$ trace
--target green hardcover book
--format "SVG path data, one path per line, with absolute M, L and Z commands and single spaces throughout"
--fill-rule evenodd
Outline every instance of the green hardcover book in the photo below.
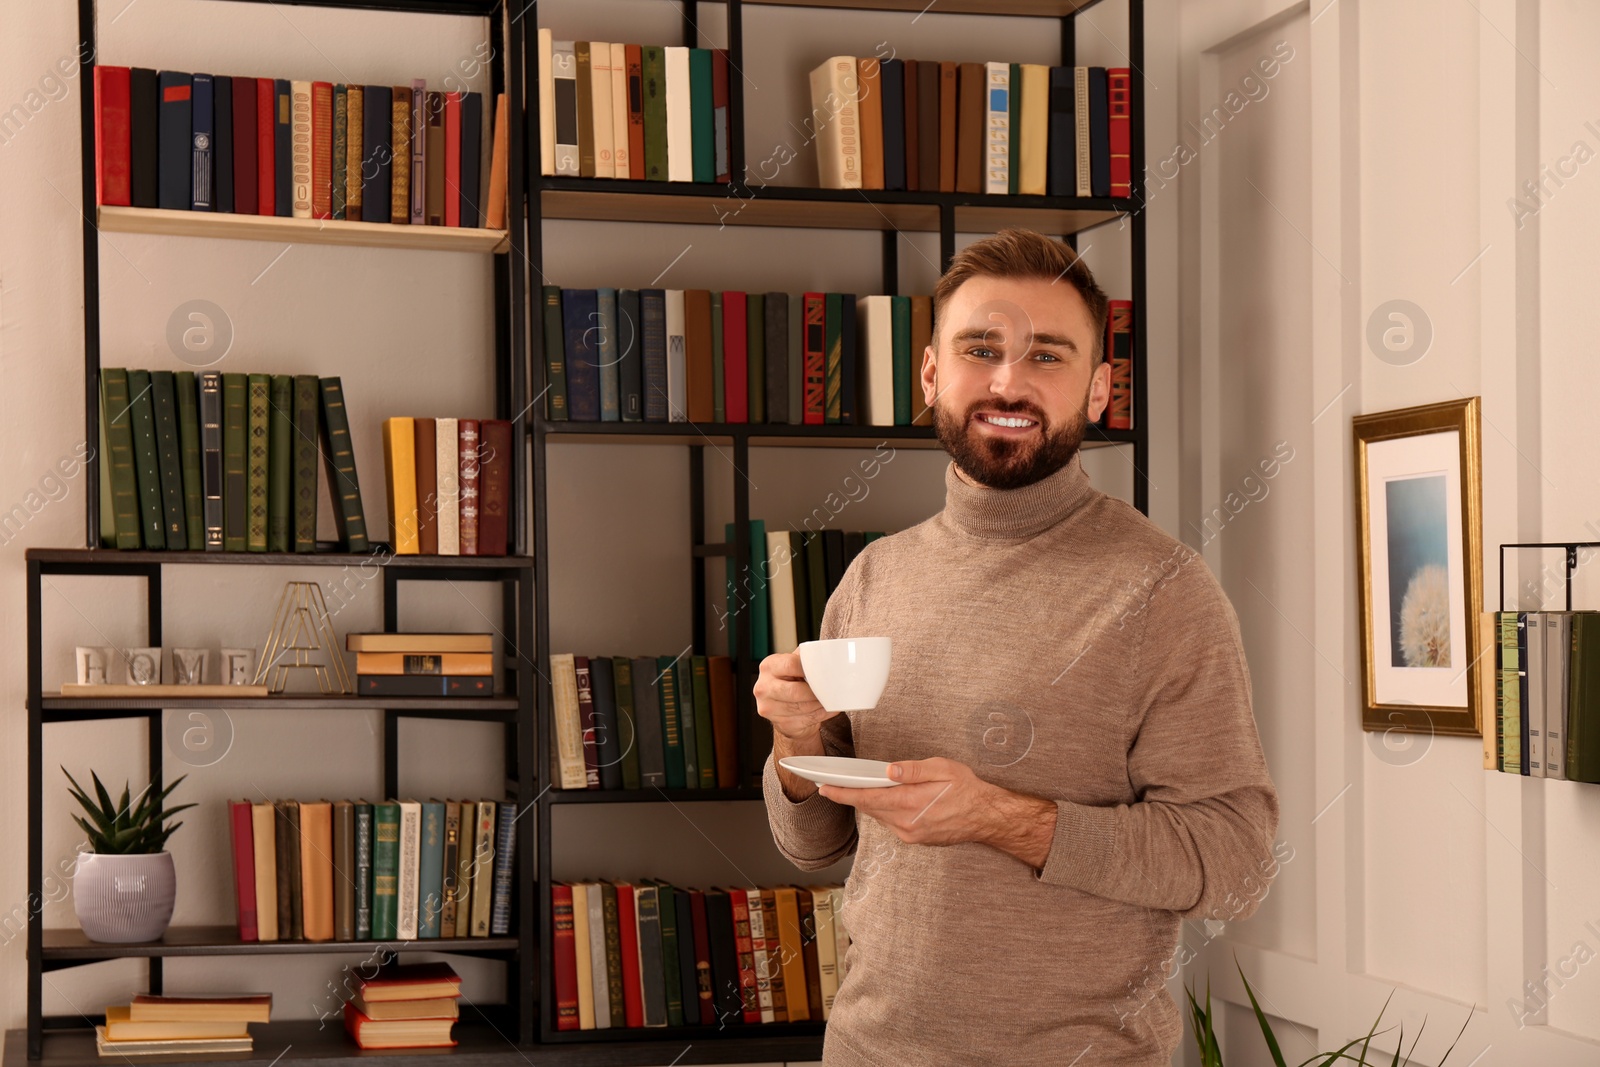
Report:
M 203 482 L 201 468 L 201 443 L 196 373 L 192 371 L 180 371 L 175 373 L 175 383 L 178 414 L 187 548 L 192 551 L 205 551 L 205 540 L 203 505 Z
M 598 885 L 602 898 L 602 917 L 604 926 L 605 976 L 608 993 L 610 1028 L 626 1028 L 626 995 L 624 989 L 624 970 L 622 952 L 620 920 L 616 885 L 609 881 L 601 881 Z M 634 921 L 634 915 L 628 915 L 629 922 Z
M 294 434 L 293 411 L 293 377 L 288 375 L 273 375 L 270 384 L 269 449 L 268 474 L 268 552 L 292 552 L 293 507 L 292 500 L 293 438 Z
M 886 532 L 882 531 L 875 532 L 869 531 L 862 534 L 864 546 L 870 544 L 877 539 L 887 536 Z
M 249 374 L 247 381 L 248 453 L 246 482 L 248 499 L 247 512 L 247 551 L 266 552 L 268 544 L 268 476 L 269 454 L 270 380 L 266 374 Z
M 292 484 L 294 519 L 292 526 L 294 552 L 310 553 L 315 551 L 317 527 L 317 449 L 319 418 L 319 381 L 314 375 L 297 375 L 294 379 L 294 395 L 293 414 L 295 430 L 294 438 Z
M 685 784 L 685 769 L 683 740 L 680 730 L 679 702 L 673 656 L 661 656 L 656 659 L 657 670 L 660 674 L 659 691 L 659 705 L 662 722 L 662 738 L 666 783 L 668 788 L 683 788 Z
M 334 516 L 339 538 L 349 552 L 365 552 L 370 549 L 344 394 L 339 377 L 320 378 L 322 422 L 325 437 L 324 450 L 326 473 L 335 502 Z
M 247 522 L 248 380 L 245 374 L 225 373 L 223 380 L 223 550 L 243 552 L 247 550 Z
M 1600 783 L 1600 612 L 1574 612 L 1571 619 L 1570 675 L 1566 713 L 1566 778 L 1571 781 Z
M 762 294 L 751 292 L 747 298 L 747 380 L 748 422 L 753 424 L 766 422 L 766 349 L 765 303 Z
M 647 180 L 667 181 L 668 175 L 666 97 L 666 79 L 663 47 L 646 45 L 641 48 L 641 61 L 645 154 L 645 176 Z
M 543 300 L 543 334 L 548 396 L 547 417 L 548 421 L 569 421 L 566 384 L 564 338 L 561 304 L 561 291 L 559 286 L 542 286 Z
M 99 516 L 99 545 L 105 548 L 117 548 L 115 509 L 107 428 L 107 413 L 105 399 L 105 384 L 102 376 L 98 391 L 99 412 L 97 421 L 98 431 L 98 450 L 96 454 L 100 457 L 98 470 Z
M 716 788 L 716 766 L 710 702 L 710 692 L 708 668 L 708 657 L 701 655 L 691 657 L 691 672 L 693 681 L 696 748 L 700 788 Z
M 422 820 L 418 866 L 418 937 L 434 939 L 441 937 L 441 921 L 443 905 L 443 866 L 445 842 L 445 804 L 441 800 L 422 803 Z
M 623 789 L 639 789 L 641 785 L 640 762 L 640 737 L 635 711 L 632 677 L 632 662 L 627 656 L 614 657 L 614 685 L 618 724 L 623 750 L 622 765 Z
M 822 534 L 818 532 L 808 532 L 804 535 L 811 624 L 811 640 L 821 639 L 821 628 L 828 596 L 826 586 L 826 574 Z
M 795 614 L 797 642 L 814 639 L 814 629 L 810 615 L 809 579 L 805 543 L 806 533 L 796 530 L 787 532 L 789 559 L 792 570 L 793 598 Z
M 393 940 L 397 937 L 398 905 L 399 844 L 400 807 L 397 802 L 374 804 L 374 818 L 372 855 L 372 939 L 382 941 Z
M 751 520 L 749 577 L 747 593 L 749 597 L 750 609 L 748 616 L 751 627 L 751 663 L 758 664 L 772 651 L 767 570 L 767 540 L 764 520 Z
M 138 490 L 128 370 L 120 368 L 105 368 L 100 372 L 105 399 L 106 415 L 102 421 L 107 426 L 108 453 L 102 457 L 102 466 L 108 466 L 112 485 L 113 509 L 116 528 L 116 547 L 122 549 L 139 549 L 143 543 L 140 496 Z
M 1519 634 L 1519 612 L 1499 612 L 1501 676 L 1503 699 L 1501 705 L 1501 732 L 1504 740 L 1500 770 L 1509 773 L 1520 773 L 1521 753 Z M 1569 722 L 1569 778 L 1571 775 L 1571 725 Z
M 684 1026 L 684 1017 L 681 981 L 681 968 L 677 965 L 680 958 L 678 925 L 672 888 L 668 883 L 654 879 L 652 883 L 657 887 L 658 906 L 662 943 L 662 952 L 666 1006 L 669 1026 Z
M 712 58 L 710 49 L 690 48 L 688 54 L 689 62 L 692 153 L 692 175 L 695 182 L 713 182 L 716 176 L 712 66 Z
M 1008 195 L 1016 195 L 1019 190 L 1019 172 L 1021 168 L 1020 142 L 1022 131 L 1020 109 L 1022 92 L 1021 65 L 1017 63 L 1009 63 L 1008 114 L 1007 132 L 1008 136 Z
M 714 421 L 718 423 L 726 423 L 725 368 L 723 292 L 713 290 L 710 295 L 711 305 L 712 353 Z
M 913 417 L 913 392 L 914 384 L 911 347 L 911 299 L 905 296 L 892 296 L 891 305 L 892 366 L 894 397 L 893 425 L 911 425 Z
M 726 591 L 725 620 L 728 636 L 728 654 L 736 659 L 741 655 L 738 640 L 738 623 L 745 603 L 743 592 L 739 589 L 740 570 L 735 552 L 735 524 L 725 523 L 725 542 L 729 554 L 725 556 L 725 583 Z
M 842 357 L 842 324 L 843 304 L 842 295 L 837 293 L 826 293 L 824 304 L 824 361 L 825 386 L 824 405 L 824 424 L 839 424 L 841 419 Z
M 163 532 L 168 550 L 181 550 L 187 548 L 187 524 L 184 512 L 184 489 L 182 475 L 182 454 L 178 423 L 175 385 L 173 371 L 151 371 L 151 395 L 154 414 L 163 515 Z
M 159 458 L 150 373 L 144 370 L 129 370 L 128 375 L 131 411 L 132 438 L 141 520 L 140 529 L 145 548 L 166 549 L 164 510 L 159 471 Z
M 696 789 L 701 787 L 699 761 L 698 732 L 695 711 L 695 693 L 690 659 L 680 656 L 672 662 L 672 670 L 677 695 L 679 730 L 682 741 L 682 757 L 684 773 L 683 787 Z
M 348 98 L 346 85 L 341 83 L 333 86 L 333 133 L 331 178 L 331 218 L 338 220 L 346 219 L 346 166 L 340 164 L 346 160 L 348 149 Z

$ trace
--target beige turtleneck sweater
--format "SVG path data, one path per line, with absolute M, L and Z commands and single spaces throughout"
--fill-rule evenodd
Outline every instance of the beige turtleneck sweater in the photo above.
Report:
M 1178 946 L 1181 920 L 1240 920 L 1255 910 L 1276 867 L 1271 853 L 1279 809 L 1252 715 L 1250 682 L 1234 610 L 1203 561 L 1131 507 L 1094 489 L 1077 460 L 1035 485 L 1006 491 L 974 486 L 947 467 L 945 510 L 908 530 L 874 542 L 855 559 L 826 608 L 822 636 L 891 636 L 891 675 L 877 708 L 833 717 L 822 727 L 825 752 L 891 761 L 941 756 L 963 761 L 988 783 L 1057 802 L 1055 837 L 1042 872 L 986 844 L 931 846 L 904 843 L 879 822 L 817 795 L 789 801 L 768 758 L 764 789 L 778 848 L 801 869 L 819 869 L 855 853 L 841 918 L 853 941 L 824 1041 L 826 1067 L 886 1064 L 956 1064 L 1067 1067 L 1166 1067 L 1181 1036 L 1180 1016 L 1163 983 Z

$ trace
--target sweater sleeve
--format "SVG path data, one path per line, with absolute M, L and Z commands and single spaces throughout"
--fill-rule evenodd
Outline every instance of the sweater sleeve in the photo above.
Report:
M 1245 918 L 1256 910 L 1277 868 L 1272 849 L 1279 813 L 1278 798 L 1265 763 L 1251 706 L 1251 686 L 1235 613 L 1217 581 L 1197 555 L 1189 554 L 1149 595 L 1132 659 L 1133 730 L 1128 749 L 1128 774 L 1137 802 L 1100 807 L 1059 799 L 1055 835 L 1040 880 L 1132 904 L 1178 912 L 1183 918 L 1228 921 Z
M 788 798 L 779 779 L 774 757 L 770 753 L 764 768 L 763 787 L 770 825 L 778 850 L 800 870 L 819 870 L 838 862 L 855 851 L 857 840 L 856 813 L 852 807 L 835 803 L 816 793 L 797 803 Z M 852 566 L 827 602 L 820 631 L 822 639 L 833 639 L 847 635 L 859 567 Z M 855 755 L 847 713 L 828 718 L 820 729 L 825 755 L 851 757 Z

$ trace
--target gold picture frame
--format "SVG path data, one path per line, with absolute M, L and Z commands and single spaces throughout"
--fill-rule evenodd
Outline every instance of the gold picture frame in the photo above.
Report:
M 1356 475 L 1364 729 L 1457 735 L 1481 735 L 1484 711 L 1479 705 L 1479 630 L 1482 598 L 1480 397 L 1468 398 L 1353 418 Z

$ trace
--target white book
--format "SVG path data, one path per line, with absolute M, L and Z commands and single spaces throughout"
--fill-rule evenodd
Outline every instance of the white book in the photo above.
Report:
M 862 425 L 894 426 L 894 394 L 892 297 L 884 295 L 860 296 L 857 301 L 858 324 L 857 331 L 858 364 L 862 369 L 862 380 L 865 386 L 862 390 L 859 421 Z
M 1527 612 L 1526 617 L 1526 645 L 1527 659 L 1523 666 L 1526 672 L 1528 698 L 1526 707 L 1528 744 L 1529 777 L 1545 777 L 1543 732 L 1545 711 L 1544 686 L 1546 676 L 1545 639 L 1545 612 Z
M 682 290 L 665 290 L 665 318 L 667 346 L 667 376 L 668 422 L 688 422 L 687 411 L 686 352 L 684 296 Z
M 436 423 L 436 522 L 438 554 L 452 556 L 460 555 L 459 502 L 459 420 L 455 418 L 437 418 Z
M 552 93 L 553 109 L 551 126 L 554 131 L 554 173 L 559 176 L 580 177 L 576 76 L 576 58 L 573 40 L 552 41 L 551 65 L 553 81 Z
M 418 935 L 418 902 L 421 817 L 421 803 L 416 801 L 402 801 L 398 804 L 400 811 L 399 842 L 399 872 L 397 892 L 397 939 L 403 941 L 416 940 Z
M 833 935 L 833 913 L 831 888 L 818 887 L 811 890 L 813 903 L 820 991 L 822 996 L 822 1010 L 824 1022 L 831 1016 L 831 1008 L 838 990 L 838 981 L 836 947 Z
M 1545 698 L 1547 710 L 1544 729 L 1546 777 L 1566 781 L 1565 756 L 1565 726 L 1569 689 L 1572 614 L 1566 612 L 1547 613 L 1547 637 Z M 1483 669 L 1494 669 L 1491 662 Z
M 555 107 L 555 94 L 553 60 L 553 35 L 549 28 L 539 28 L 538 35 L 540 91 L 539 97 L 540 113 L 540 173 L 545 176 L 552 176 L 556 174 Z
M 1009 107 L 1010 82 L 1009 63 L 989 62 L 985 64 L 986 74 L 986 103 L 984 193 L 1004 195 L 1009 192 L 1009 172 L 1010 130 Z
M 850 56 L 833 56 L 810 72 L 811 112 L 807 131 L 817 144 L 818 187 L 834 189 L 862 189 L 859 99 L 859 78 L 856 59 Z
M 786 530 L 767 531 L 768 579 L 772 625 L 773 652 L 788 653 L 795 651 L 799 642 L 795 616 L 796 593 L 793 582 L 792 547 L 791 532 Z
M 1075 137 L 1076 195 L 1082 197 L 1092 196 L 1092 190 L 1089 119 L 1089 67 L 1077 65 L 1074 69 L 1074 127 Z
M 611 1018 L 609 996 L 609 976 L 606 958 L 606 930 L 604 918 L 604 903 L 602 886 L 597 883 L 588 883 L 589 948 L 591 963 L 595 1021 L 595 1029 L 607 1029 L 611 1027 Z
M 847 975 L 847 952 L 850 940 L 843 918 L 844 891 L 843 887 L 834 887 L 830 890 L 835 946 L 836 968 L 839 984 L 842 985 Z
M 1049 87 L 1049 68 L 1041 64 L 1021 64 L 1021 85 L 1012 87 L 1014 92 L 1020 92 L 1019 127 L 1011 132 L 1018 140 L 1020 165 L 1018 177 L 1018 193 L 1025 195 L 1046 195 L 1047 189 Z
M 291 82 L 291 149 L 292 217 L 312 218 L 312 82 L 295 80 Z
M 590 42 L 591 54 L 590 78 L 591 102 L 591 126 L 594 138 L 595 176 L 599 178 L 615 178 L 614 141 L 614 123 L 612 95 L 613 74 L 610 42 Z
M 763 1023 L 775 1022 L 775 1013 L 773 1004 L 771 959 L 767 946 L 764 915 L 760 900 L 760 889 L 752 887 L 746 890 L 749 905 L 749 916 L 753 953 L 753 963 L 756 976 L 758 1002 Z
M 630 177 L 629 134 L 629 100 L 627 84 L 626 44 L 612 42 L 610 63 L 612 74 L 611 94 L 612 104 L 613 144 L 613 160 L 616 179 L 626 179 Z
M 588 884 L 574 882 L 570 884 L 573 900 L 573 920 L 576 948 L 577 978 L 580 1030 L 592 1030 L 596 1028 L 592 963 L 589 950 L 588 909 Z
M 586 789 L 586 776 L 582 745 L 582 733 L 574 654 L 551 654 L 552 703 L 555 726 L 557 759 L 560 789 Z
M 665 55 L 668 181 L 693 181 L 692 119 L 689 64 L 689 48 L 681 46 L 669 46 L 663 49 Z

